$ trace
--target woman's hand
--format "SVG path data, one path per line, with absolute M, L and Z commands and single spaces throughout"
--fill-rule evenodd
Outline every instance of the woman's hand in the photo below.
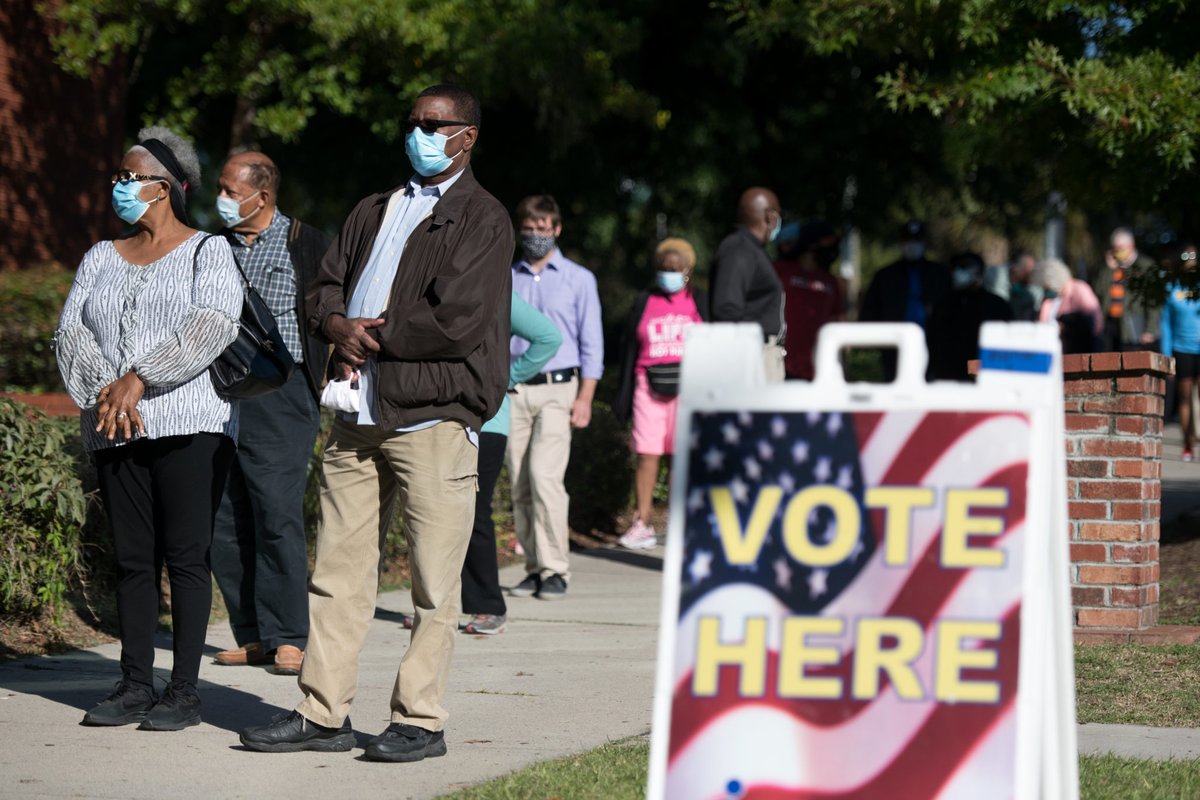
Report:
M 103 388 L 98 396 L 98 423 L 95 431 L 102 433 L 108 440 L 113 440 L 119 431 L 126 440 L 132 439 L 135 431 L 140 436 L 145 434 L 144 422 L 137 409 L 137 404 L 144 394 L 145 386 L 134 370 L 130 372 Z

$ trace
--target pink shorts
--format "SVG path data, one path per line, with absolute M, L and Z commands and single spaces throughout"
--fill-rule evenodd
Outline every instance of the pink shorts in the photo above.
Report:
M 633 399 L 633 419 L 631 448 L 636 454 L 653 455 L 671 454 L 673 450 L 678 402 L 678 397 L 665 397 L 654 393 L 650 390 L 648 380 L 643 371 L 636 375 Z

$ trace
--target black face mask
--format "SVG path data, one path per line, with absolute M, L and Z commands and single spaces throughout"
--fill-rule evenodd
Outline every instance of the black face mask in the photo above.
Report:
M 840 249 L 838 245 L 834 244 L 817 247 L 814 251 L 814 257 L 817 263 L 822 269 L 829 270 L 837 260 L 840 254 Z

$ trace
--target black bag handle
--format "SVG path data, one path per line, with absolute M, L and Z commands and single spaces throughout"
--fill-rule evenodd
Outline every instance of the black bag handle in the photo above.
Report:
M 194 253 L 193 260 L 193 272 L 194 274 L 198 266 L 198 258 L 201 250 L 207 241 L 211 239 L 220 237 L 220 234 L 207 234 L 198 244 Z M 236 256 L 233 256 L 233 260 L 237 269 L 243 280 L 244 286 L 253 289 L 253 287 Z

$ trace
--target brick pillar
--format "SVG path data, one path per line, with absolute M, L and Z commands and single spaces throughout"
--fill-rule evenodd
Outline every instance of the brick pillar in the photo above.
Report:
M 1064 356 L 1064 381 L 1071 573 L 1075 622 L 1077 629 L 1144 630 L 1157 625 L 1159 590 L 1159 536 L 1162 440 L 1165 378 L 1173 373 L 1173 361 L 1160 353 L 1132 352 Z

